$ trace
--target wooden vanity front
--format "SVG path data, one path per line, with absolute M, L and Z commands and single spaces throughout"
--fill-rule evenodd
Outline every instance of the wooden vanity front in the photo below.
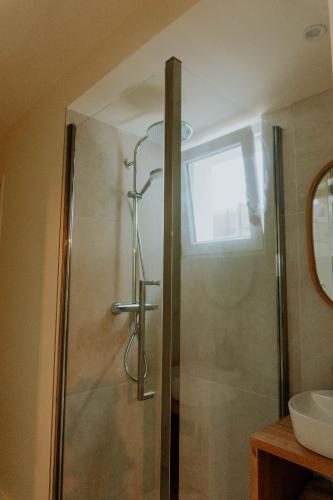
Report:
M 333 479 L 333 461 L 306 449 L 296 441 L 290 417 L 285 418 L 255 433 L 251 438 L 251 500 L 297 500 L 305 484 L 312 476 L 316 472 Z

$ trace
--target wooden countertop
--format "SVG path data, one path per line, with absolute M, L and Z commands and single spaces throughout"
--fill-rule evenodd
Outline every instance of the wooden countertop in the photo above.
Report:
M 294 433 L 290 416 L 283 419 L 255 433 L 251 438 L 251 446 L 254 453 L 258 450 L 260 450 L 306 468 L 324 475 L 333 478 L 333 460 L 326 458 L 305 448 L 297 442 Z

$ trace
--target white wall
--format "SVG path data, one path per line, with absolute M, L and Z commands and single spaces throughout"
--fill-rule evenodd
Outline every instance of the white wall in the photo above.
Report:
M 62 81 L 3 137 L 0 144 L 0 164 L 6 175 L 6 184 L 3 219 L 3 232 L 0 247 L 0 362 L 1 370 L 0 403 L 1 452 L 0 463 L 0 493 L 11 500 L 44 500 L 48 498 L 51 436 L 53 378 L 56 334 L 59 237 L 62 184 L 62 169 L 65 107 L 90 86 L 195 2 L 191 0 L 148 1 L 147 8 L 138 10 L 83 64 Z

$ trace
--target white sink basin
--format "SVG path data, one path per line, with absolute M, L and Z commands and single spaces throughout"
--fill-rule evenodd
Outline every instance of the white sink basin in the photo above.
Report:
M 311 391 L 300 393 L 290 399 L 289 404 L 289 409 L 296 438 L 303 446 L 317 453 L 327 457 L 333 459 L 333 390 L 322 390 L 318 391 Z

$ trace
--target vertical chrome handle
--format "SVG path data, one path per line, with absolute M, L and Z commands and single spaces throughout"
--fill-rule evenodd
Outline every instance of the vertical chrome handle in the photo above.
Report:
M 160 285 L 160 281 L 154 281 L 140 280 L 139 291 L 139 317 L 138 340 L 138 373 L 137 396 L 138 401 L 142 401 L 153 397 L 155 393 L 152 391 L 145 392 L 144 387 L 145 358 L 145 314 L 146 310 L 145 306 L 146 302 L 146 286 L 156 286 Z

